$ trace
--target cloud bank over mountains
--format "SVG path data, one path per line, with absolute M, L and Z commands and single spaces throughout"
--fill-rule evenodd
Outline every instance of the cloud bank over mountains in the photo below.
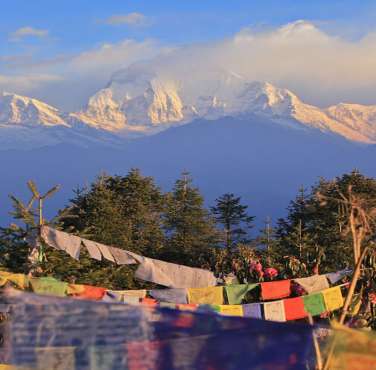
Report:
M 27 58 L 24 63 L 8 58 L 0 58 L 0 91 L 8 91 L 36 97 L 65 110 L 74 110 L 84 105 L 93 93 L 107 84 L 113 73 L 134 63 L 142 61 L 152 64 L 161 76 L 198 81 L 205 81 L 217 70 L 229 71 L 250 80 L 264 81 L 293 90 L 307 102 L 324 107 L 340 102 L 355 102 L 365 104 L 375 104 L 376 84 L 376 33 L 370 33 L 358 40 L 349 40 L 324 32 L 312 23 L 305 21 L 299 21 L 274 29 L 243 29 L 232 37 L 214 42 L 179 46 L 173 45 L 166 45 L 156 40 L 145 40 L 139 41 L 126 39 L 117 43 L 104 43 L 94 48 L 75 55 L 60 55 L 53 59 L 34 61 Z

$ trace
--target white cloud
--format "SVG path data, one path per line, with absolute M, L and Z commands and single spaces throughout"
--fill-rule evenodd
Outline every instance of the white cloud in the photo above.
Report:
M 25 63 L 22 63 L 23 58 L 6 56 L 4 71 L 13 71 L 8 74 L 2 72 L 0 63 L 0 90 L 4 90 L 26 95 L 31 95 L 66 110 L 80 109 L 86 102 L 90 95 L 107 84 L 112 74 L 116 71 L 140 60 L 151 59 L 165 49 L 157 41 L 149 40 L 139 42 L 132 40 L 124 40 L 118 43 L 110 44 L 102 44 L 97 47 L 75 55 L 60 55 L 48 60 L 34 61 L 25 58 Z M 47 79 L 46 75 L 55 77 Z
M 16 31 L 10 34 L 9 40 L 12 41 L 19 41 L 27 37 L 33 37 L 42 38 L 48 36 L 49 32 L 48 30 L 34 28 L 29 26 L 25 26 L 16 30 Z
M 35 90 L 41 88 L 47 84 L 54 82 L 61 81 L 62 79 L 61 77 L 56 75 L 42 74 L 8 75 L 4 75 L 0 74 L 0 91 L 18 92 Z
M 147 17 L 141 13 L 133 12 L 134 13 L 124 14 L 120 14 L 114 15 L 108 18 L 103 22 L 110 25 L 121 25 L 136 26 L 145 25 L 146 23 Z
M 68 110 L 77 109 L 85 103 L 88 97 L 98 89 L 105 86 L 114 72 L 137 61 L 149 61 L 150 65 L 161 73 L 170 77 L 186 80 L 194 86 L 204 86 L 206 80 L 214 78 L 216 71 L 230 71 L 254 80 L 268 81 L 278 86 L 289 88 L 307 102 L 324 106 L 342 101 L 355 103 L 376 104 L 376 34 L 371 33 L 356 41 L 350 41 L 324 32 L 311 23 L 300 21 L 273 30 L 257 31 L 250 29 L 244 29 L 232 37 L 216 42 L 197 44 L 176 48 L 167 48 L 152 40 L 141 41 L 127 40 L 111 44 L 105 44 L 73 56 L 61 56 L 39 63 L 27 62 L 12 69 L 9 64 L 0 74 L 3 79 L 0 83 L 0 88 L 20 93 L 33 95 Z M 49 80 L 40 77 L 44 75 L 56 77 Z M 7 70 L 12 71 L 13 75 L 8 77 Z

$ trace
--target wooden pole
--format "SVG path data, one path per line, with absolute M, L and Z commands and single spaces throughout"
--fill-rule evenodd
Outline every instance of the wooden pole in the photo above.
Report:
M 361 270 L 361 266 L 364 259 L 368 251 L 368 247 L 365 247 L 357 263 L 353 276 L 344 304 L 339 321 L 340 324 L 343 324 L 345 319 L 348 312 L 348 307 L 350 306 L 357 282 L 359 278 Z M 329 368 L 330 362 L 333 356 L 334 351 L 336 343 L 335 336 L 330 347 L 326 361 L 323 370 L 328 370 Z
M 318 342 L 315 332 L 313 331 L 312 333 L 313 341 L 316 357 L 317 366 L 317 370 L 322 370 L 323 364 L 322 357 Z M 314 324 L 313 318 L 311 314 L 308 314 L 308 320 L 310 325 L 313 326 Z

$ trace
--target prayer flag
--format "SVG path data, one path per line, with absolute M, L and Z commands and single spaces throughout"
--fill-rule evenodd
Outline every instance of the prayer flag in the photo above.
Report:
M 318 292 L 329 288 L 329 285 L 327 280 L 326 275 L 312 275 L 314 276 L 306 277 L 307 278 L 294 279 L 294 281 L 304 288 L 304 289 L 308 294 Z
M 115 292 L 124 296 L 135 297 L 141 298 L 145 298 L 147 294 L 147 291 L 145 290 L 116 290 Z
M 323 295 L 326 308 L 329 311 L 333 311 L 338 309 L 342 307 L 344 303 L 340 287 L 338 286 L 336 287 L 330 288 L 322 292 Z
M 219 305 L 220 309 L 219 311 L 221 315 L 228 316 L 243 316 L 243 312 L 242 305 Z
M 241 304 L 246 294 L 250 291 L 257 287 L 260 284 L 240 284 L 236 285 L 232 285 L 226 286 L 224 288 L 226 293 L 227 299 L 229 304 Z
M 245 304 L 241 306 L 243 306 L 243 316 L 246 317 L 258 319 L 260 319 L 262 318 L 261 309 L 261 304 L 257 303 L 253 303 L 249 304 Z
M 76 290 L 80 291 L 78 293 L 74 293 L 72 294 L 72 290 L 68 287 L 68 293 L 69 291 L 72 295 L 79 299 L 97 300 L 101 300 L 102 299 L 104 295 L 106 290 L 105 288 L 97 287 L 86 285 L 82 285 Z
M 305 311 L 304 302 L 302 298 L 303 297 L 296 297 L 294 298 L 290 298 L 283 300 L 284 304 L 286 320 L 296 320 L 301 319 L 307 317 L 307 312 Z
M 196 304 L 210 304 L 219 305 L 223 304 L 223 287 L 221 286 L 219 287 L 196 288 L 188 288 L 188 302 Z
M 26 275 L 22 274 L 16 274 L 8 272 L 2 271 L 0 271 L 0 286 L 4 286 L 6 283 L 10 282 L 16 286 L 21 289 L 26 289 L 29 285 L 29 279 Z
M 33 291 L 38 294 L 58 296 L 62 297 L 67 295 L 67 290 L 68 284 L 64 282 L 59 281 L 52 277 L 43 277 L 39 278 L 34 278 L 30 279 L 30 281 Z
M 150 291 L 151 296 L 159 301 L 164 302 L 176 303 L 180 304 L 184 304 L 188 303 L 187 298 L 187 289 L 183 288 L 172 288 L 170 289 L 155 289 Z
M 289 296 L 291 292 L 291 284 L 290 280 L 280 280 L 282 281 L 265 282 L 261 283 L 261 289 L 262 299 L 265 300 L 271 300 L 280 298 L 284 298 Z
M 81 244 L 81 238 L 77 236 L 72 235 L 68 233 L 56 230 L 47 226 L 42 226 L 41 231 L 41 235 L 44 241 L 50 246 L 56 249 L 65 251 L 67 253 L 73 258 L 77 260 L 79 259 L 80 250 Z
M 326 311 L 326 309 L 323 294 L 321 293 L 314 293 L 316 294 L 305 295 L 307 296 L 302 296 L 303 301 L 306 312 L 314 316 L 320 315 L 322 313 Z
M 352 274 L 352 270 L 344 269 L 339 271 L 331 273 L 327 273 L 326 276 L 332 284 L 334 284 L 336 283 L 344 277 Z
M 266 320 L 284 322 L 282 321 L 286 321 L 285 313 L 284 304 L 282 300 L 278 301 L 270 302 L 267 302 L 263 304 L 264 308 L 264 315 Z

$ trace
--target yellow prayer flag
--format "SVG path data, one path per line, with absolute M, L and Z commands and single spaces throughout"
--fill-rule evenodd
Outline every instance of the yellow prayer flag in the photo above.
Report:
M 195 288 L 188 289 L 188 303 L 201 304 L 205 304 L 220 305 L 224 303 L 223 292 L 223 287 L 222 286 L 218 287 Z
M 0 287 L 4 286 L 5 285 L 9 282 L 13 283 L 15 285 L 19 288 L 22 289 L 26 289 L 29 285 L 29 280 L 27 276 L 23 274 L 16 274 L 8 272 L 2 271 L 0 271 Z
M 243 309 L 242 305 L 220 305 L 219 311 L 221 315 L 230 316 L 243 316 Z
M 338 309 L 342 307 L 344 303 L 340 287 L 338 286 L 336 287 L 330 288 L 323 291 L 322 293 L 324 297 L 325 306 L 328 311 L 333 311 Z

